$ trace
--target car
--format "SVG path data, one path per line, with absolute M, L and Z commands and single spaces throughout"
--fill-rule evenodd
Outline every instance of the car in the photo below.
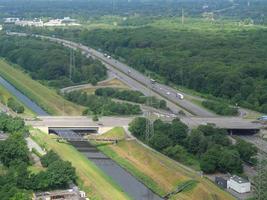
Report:
M 168 95 L 172 94 L 170 92 L 166 92 L 167 96 Z
M 176 96 L 178 98 L 181 100 L 185 99 L 184 98 L 184 95 L 180 93 L 177 93 Z

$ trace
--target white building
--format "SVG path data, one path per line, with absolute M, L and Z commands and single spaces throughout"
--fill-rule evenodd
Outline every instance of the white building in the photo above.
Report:
M 16 22 L 21 20 L 18 18 L 4 18 L 4 23 L 10 23 L 8 24 L 12 23 L 11 24 Z
M 238 176 L 235 175 L 231 177 L 230 178 L 227 182 L 227 188 L 230 189 L 231 189 L 241 194 L 244 193 L 250 192 L 251 190 L 251 183 L 247 180 Z
M 3 30 L 3 26 L 1 24 L 0 27 L 0 31 Z
M 44 26 L 66 26 L 64 25 L 66 24 L 62 23 L 62 19 L 54 19 L 50 20 L 48 22 L 44 23 Z
M 44 24 L 42 20 L 40 19 L 35 19 L 33 20 L 23 20 L 17 21 L 16 20 L 15 25 L 24 26 L 22 27 L 27 26 L 42 27 L 44 26 Z

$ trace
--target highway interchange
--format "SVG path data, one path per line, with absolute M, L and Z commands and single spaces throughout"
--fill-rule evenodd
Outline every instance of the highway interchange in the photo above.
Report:
M 185 98 L 182 100 L 176 95 L 181 92 L 163 84 L 157 83 L 152 84 L 150 78 L 145 76 L 144 75 L 125 64 L 108 56 L 105 56 L 105 54 L 94 49 L 88 47 L 81 44 L 66 40 L 52 37 L 37 35 L 33 35 L 36 37 L 56 42 L 68 47 L 72 48 L 76 50 L 80 50 L 82 53 L 97 59 L 101 61 L 109 70 L 116 74 L 118 78 L 133 88 L 142 92 L 146 95 L 149 96 L 153 95 L 158 97 L 167 101 L 167 106 L 171 109 L 173 113 L 178 114 L 181 109 L 185 110 L 188 115 L 195 115 L 205 117 L 214 117 L 215 114 L 201 107 L 194 104 Z M 182 94 L 186 97 L 188 95 Z
M 186 97 L 182 100 L 178 97 L 177 98 L 177 93 L 181 93 L 181 92 L 170 87 L 159 83 L 151 83 L 150 77 L 147 77 L 123 63 L 122 63 L 103 53 L 91 48 L 78 43 L 66 40 L 53 37 L 32 34 L 31 36 L 56 42 L 65 46 L 71 48 L 75 50 L 80 50 L 84 55 L 92 57 L 101 61 L 108 69 L 112 73 L 119 79 L 134 89 L 138 90 L 142 92 L 148 96 L 155 96 L 161 99 L 166 100 L 168 106 L 175 115 L 179 114 L 179 111 L 182 110 L 186 113 L 186 116 L 179 116 L 181 120 L 185 123 L 190 127 L 195 127 L 199 125 L 208 124 L 215 124 L 221 128 L 234 128 L 247 129 L 253 128 L 261 129 L 264 125 L 258 123 L 254 123 L 253 120 L 247 120 L 240 117 L 223 117 L 217 116 L 213 113 L 207 110 L 202 107 L 192 103 L 186 98 L 188 97 L 192 98 L 193 97 L 187 94 L 182 94 Z M 8 35 L 29 36 L 28 34 L 22 33 L 9 32 Z M 171 120 L 171 117 L 168 119 Z

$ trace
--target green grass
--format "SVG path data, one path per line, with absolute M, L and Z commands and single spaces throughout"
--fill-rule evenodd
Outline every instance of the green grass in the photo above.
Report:
M 132 175 L 136 177 L 148 187 L 152 190 L 156 192 L 158 194 L 162 196 L 165 192 L 161 189 L 160 185 L 157 184 L 153 179 L 148 176 L 147 176 L 138 169 L 131 163 L 125 159 L 119 156 L 116 152 L 112 150 L 109 145 L 97 145 L 97 148 L 105 154 L 110 158 L 115 161 L 121 166 L 132 174 Z M 125 135 L 123 129 L 118 127 L 113 129 L 104 135 L 103 137 L 110 138 L 114 138 L 121 139 L 125 137 Z
M 163 195 L 175 190 L 180 185 L 189 181 L 193 183 L 188 188 L 171 198 L 173 199 L 186 200 L 198 199 L 196 200 L 212 200 L 215 194 L 218 200 L 233 200 L 234 198 L 230 195 L 222 190 L 205 178 L 200 178 L 195 171 L 193 171 L 182 165 L 157 152 L 147 148 L 135 140 L 124 140 L 115 145 L 113 144 L 106 144 L 99 142 L 98 149 L 116 161 L 120 165 L 127 170 L 155 192 L 159 194 Z M 123 128 L 115 128 L 100 137 L 112 137 L 117 136 L 121 137 L 124 132 Z
M 68 101 L 64 100 L 64 98 L 59 95 L 53 90 L 48 88 L 36 81 L 26 74 L 16 66 L 12 66 L 5 61 L 0 59 L 0 75 L 8 81 L 19 90 L 35 102 L 45 110 L 49 113 L 53 115 L 80 115 L 84 109 L 83 107 L 74 104 Z
M 55 151 L 64 160 L 70 161 L 75 168 L 76 168 L 76 172 L 79 178 L 78 182 L 80 187 L 85 191 L 86 191 L 90 199 L 97 200 L 103 199 L 104 200 L 117 199 L 119 200 L 130 199 L 114 181 L 110 178 L 103 172 L 93 163 L 89 160 L 81 153 L 77 151 L 74 147 L 66 143 L 59 143 L 55 140 L 56 136 L 52 136 L 36 130 L 31 132 L 31 136 L 40 146 L 44 146 L 47 149 L 51 149 Z
M 40 166 L 34 165 L 28 167 L 29 172 L 30 172 L 34 174 L 38 174 L 40 172 L 45 170 L 46 169 Z

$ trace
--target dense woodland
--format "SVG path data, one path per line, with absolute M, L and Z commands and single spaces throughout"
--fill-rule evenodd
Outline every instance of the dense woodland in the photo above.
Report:
M 207 32 L 187 29 L 162 29 L 159 27 L 147 26 L 142 28 L 130 29 L 123 29 L 105 30 L 101 29 L 90 31 L 84 31 L 80 33 L 81 40 L 86 44 L 100 48 L 112 53 L 125 59 L 129 65 L 143 72 L 149 70 L 154 72 L 164 78 L 165 83 L 172 82 L 195 90 L 200 92 L 227 99 L 232 103 L 267 113 L 267 59 L 266 55 L 267 49 L 267 30 L 259 28 L 239 31 L 217 30 Z
M 106 69 L 99 61 L 83 57 L 79 52 L 75 52 L 75 66 L 70 71 L 70 50 L 61 46 L 47 41 L 43 41 L 35 39 L 29 38 L 23 38 L 23 39 L 16 37 L 9 37 L 1 35 L 0 38 L 0 56 L 4 58 L 13 63 L 17 64 L 30 74 L 33 79 L 40 80 L 54 87 L 63 87 L 75 84 L 84 83 L 89 83 L 96 84 L 97 82 L 106 78 Z
M 44 191 L 50 189 L 68 188 L 68 184 L 76 181 L 76 174 L 74 169 L 69 162 L 61 160 L 59 156 L 53 152 L 49 152 L 41 158 L 41 162 L 45 170 L 37 173 L 33 173 L 27 169 L 32 165 L 32 162 L 25 138 L 28 134 L 28 130 L 25 126 L 23 120 L 19 118 L 13 118 L 4 114 L 0 114 L 0 131 L 2 131 L 9 136 L 5 141 L 0 141 L 0 194 L 1 200 L 27 200 L 31 199 L 32 191 Z
M 190 166 L 199 166 L 206 173 L 223 172 L 236 173 L 240 173 L 243 171 L 242 162 L 248 162 L 254 164 L 256 163 L 256 157 L 257 151 L 256 147 L 242 140 L 237 140 L 237 144 L 233 145 L 228 137 L 225 130 L 209 126 L 200 126 L 189 133 L 188 127 L 178 119 L 173 120 L 172 123 L 166 123 L 160 120 L 154 121 L 154 133 L 151 137 L 146 135 L 146 130 L 147 118 L 137 118 L 131 122 L 129 129 L 136 137 L 149 145 L 153 148 L 178 161 Z
M 64 94 L 64 97 L 68 100 L 78 104 L 87 107 L 83 114 L 88 115 L 100 115 L 104 116 L 119 115 L 137 115 L 142 113 L 141 109 L 139 105 L 134 105 L 129 103 L 125 103 L 115 102 L 110 99 L 112 98 L 108 98 L 103 96 L 91 95 L 93 94 L 89 95 L 87 93 L 79 91 L 75 91 Z

